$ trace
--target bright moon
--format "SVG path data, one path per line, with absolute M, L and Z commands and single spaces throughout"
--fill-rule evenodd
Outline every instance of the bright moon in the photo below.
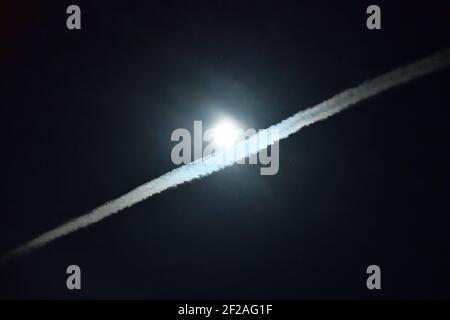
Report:
M 222 121 L 216 126 L 214 127 L 213 138 L 214 143 L 217 147 L 224 148 L 233 146 L 236 142 L 239 137 L 239 129 L 233 121 L 227 119 Z

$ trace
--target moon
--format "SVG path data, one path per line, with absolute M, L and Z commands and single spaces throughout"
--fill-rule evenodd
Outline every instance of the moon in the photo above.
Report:
M 217 125 L 213 127 L 213 141 L 214 145 L 218 148 L 228 148 L 233 146 L 237 142 L 239 137 L 240 129 L 233 120 L 229 119 L 222 119 Z

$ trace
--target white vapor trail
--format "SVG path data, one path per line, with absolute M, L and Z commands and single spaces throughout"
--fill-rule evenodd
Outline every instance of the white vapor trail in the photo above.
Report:
M 134 204 L 163 191 L 189 181 L 209 175 L 264 149 L 268 146 L 295 133 L 304 127 L 327 118 L 363 100 L 373 96 L 381 92 L 420 77 L 434 72 L 450 64 L 450 49 L 446 49 L 435 54 L 404 67 L 399 68 L 369 81 L 365 82 L 354 88 L 348 89 L 313 107 L 299 112 L 275 125 L 259 132 L 247 140 L 239 142 L 235 147 L 239 150 L 245 150 L 245 152 L 237 152 L 239 156 L 235 159 L 219 162 L 219 157 L 223 158 L 221 153 L 203 158 L 177 168 L 149 182 L 142 185 L 120 197 L 104 204 L 88 213 L 72 220 L 60 226 L 41 235 L 27 243 L 4 255 L 0 261 L 4 261 L 12 257 L 40 247 L 58 238 L 93 224 Z M 254 150 L 248 150 L 248 143 L 252 143 L 252 138 L 268 142 L 260 145 Z M 268 132 L 273 129 L 278 131 L 278 136 L 271 136 Z M 270 139 L 260 139 L 264 136 Z

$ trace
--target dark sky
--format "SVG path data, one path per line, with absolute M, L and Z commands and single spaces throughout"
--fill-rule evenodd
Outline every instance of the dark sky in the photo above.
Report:
M 203 120 L 207 127 L 225 113 L 248 127 L 265 128 L 340 91 L 450 46 L 449 1 L 375 1 L 382 9 L 382 30 L 370 31 L 366 28 L 366 8 L 373 1 L 122 1 L 75 1 L 2 1 L 0 32 L 1 154 L 2 173 L 0 219 L 0 254 L 5 252 L 174 168 L 170 158 L 172 129 L 193 127 L 193 120 Z M 260 176 L 258 166 L 237 166 L 157 195 L 97 224 L 57 240 L 47 246 L 0 266 L 0 298 L 148 298 L 152 299 L 221 298 L 450 298 L 450 171 L 449 130 L 450 110 L 449 69 L 385 92 L 323 122 L 309 126 L 280 144 L 280 170 L 276 176 Z M 77 263 L 82 269 L 82 290 L 77 292 L 66 290 L 66 266 Z M 66 6 L 77 3 L 82 9 L 82 31 L 66 30 Z M 366 290 L 366 268 L 373 263 L 382 267 L 382 291 Z

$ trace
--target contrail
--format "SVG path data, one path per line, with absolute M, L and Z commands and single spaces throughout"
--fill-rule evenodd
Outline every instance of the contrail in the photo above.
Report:
M 263 130 L 246 140 L 240 142 L 234 147 L 238 150 L 246 150 L 236 158 L 221 162 L 217 160 L 224 157 L 222 153 L 208 156 L 177 168 L 147 183 L 142 185 L 120 197 L 104 204 L 88 213 L 72 220 L 60 226 L 41 235 L 27 243 L 4 255 L 0 261 L 4 261 L 12 257 L 40 247 L 58 238 L 93 224 L 134 204 L 163 191 L 189 181 L 209 175 L 264 149 L 268 146 L 295 133 L 304 127 L 327 118 L 361 101 L 388 89 L 442 69 L 450 64 L 450 49 L 446 49 L 407 66 L 399 68 L 369 81 L 365 82 L 354 88 L 348 89 L 313 107 L 299 112 L 275 125 Z M 257 140 L 268 141 L 262 144 L 258 144 L 256 149 L 249 150 L 248 145 Z M 274 129 L 279 133 L 276 137 L 267 133 Z M 262 137 L 269 137 L 263 140 Z

